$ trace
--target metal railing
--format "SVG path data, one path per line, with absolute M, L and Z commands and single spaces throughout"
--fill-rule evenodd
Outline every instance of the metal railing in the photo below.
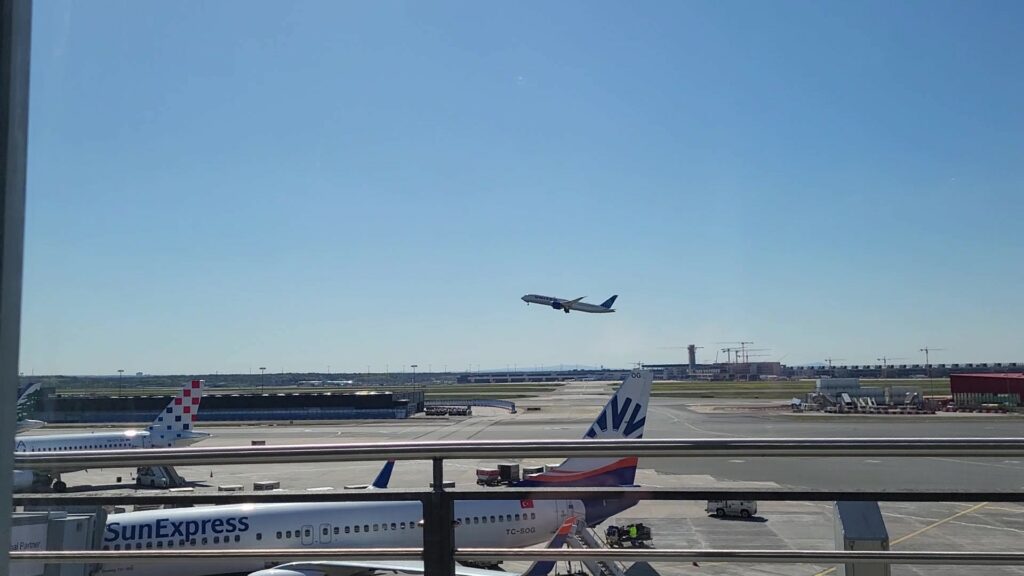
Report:
M 822 501 L 851 500 L 919 502 L 938 501 L 977 502 L 1024 502 L 1024 493 L 1018 490 L 976 491 L 726 489 L 722 490 L 649 488 L 508 488 L 496 490 L 444 490 L 444 460 L 479 459 L 502 457 L 801 457 L 1024 457 L 1024 438 L 920 438 L 766 439 L 724 439 L 583 440 L 406 442 L 124 450 L 78 452 L 71 454 L 16 453 L 15 466 L 19 469 L 58 469 L 73 462 L 78 467 L 131 467 L 147 465 L 248 464 L 384 460 L 430 460 L 433 464 L 433 490 L 284 494 L 260 492 L 247 493 L 100 495 L 15 495 L 15 505 L 66 503 L 75 505 L 128 504 L 153 504 L 332 501 L 419 501 L 424 513 L 424 548 L 322 549 L 236 549 L 155 551 L 11 552 L 11 560 L 62 563 L 123 560 L 160 562 L 213 557 L 306 560 L 332 558 L 422 558 L 427 576 L 453 575 L 455 560 L 500 560 L 605 558 L 619 560 L 669 561 L 698 561 L 825 564 L 843 562 L 899 564 L 1024 565 L 1024 552 L 871 552 L 861 551 L 648 549 L 641 550 L 456 549 L 454 539 L 454 502 L 460 500 L 566 499 L 621 498 L 644 500 L 755 499 L 769 501 Z

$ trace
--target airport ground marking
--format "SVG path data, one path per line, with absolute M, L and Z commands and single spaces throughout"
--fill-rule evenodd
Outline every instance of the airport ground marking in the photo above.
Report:
M 910 533 L 890 542 L 890 546 L 894 546 L 955 519 L 961 516 L 972 513 L 983 508 L 989 504 L 989 502 L 982 502 L 943 519 L 936 521 L 929 525 Z M 813 576 L 825 576 L 836 571 L 837 567 L 832 567 L 819 572 Z

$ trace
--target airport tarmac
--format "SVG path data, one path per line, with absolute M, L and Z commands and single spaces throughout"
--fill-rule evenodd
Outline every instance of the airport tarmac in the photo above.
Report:
M 876 489 L 890 488 L 1024 490 L 1024 462 L 1007 459 L 933 458 L 911 459 L 792 458 L 786 459 L 750 458 L 723 459 L 643 459 L 637 480 L 640 484 L 673 487 L 766 487 Z M 318 425 L 284 423 L 198 427 L 215 435 L 199 446 L 247 445 L 260 439 L 270 445 L 335 442 L 362 442 L 422 440 L 580 438 L 613 389 L 601 383 L 568 384 L 550 395 L 520 401 L 518 415 L 491 409 L 477 409 L 472 417 L 347 422 Z M 815 418 L 757 412 L 693 410 L 695 400 L 654 397 L 648 412 L 645 437 L 984 437 L 1021 436 L 1024 420 L 1017 417 L 985 416 L 955 418 L 935 416 L 849 418 L 843 415 Z M 832 507 L 829 503 L 761 502 L 758 517 L 750 520 L 720 520 L 706 516 L 704 502 L 644 502 L 620 515 L 615 523 L 644 522 L 652 527 L 656 547 L 834 549 Z M 894 550 L 1015 550 L 1024 535 L 1024 506 L 992 502 L 973 504 L 947 503 L 897 503 L 881 505 Z M 284 490 L 297 491 L 369 483 L 379 469 L 380 462 L 267 466 L 254 469 L 234 466 L 179 467 L 178 471 L 201 491 L 211 491 L 224 484 L 242 484 L 248 490 L 255 480 L 278 480 Z M 699 567 L 656 565 L 663 574 L 789 574 L 808 575 L 832 573 L 829 566 L 784 565 L 703 564 Z M 1024 567 L 977 567 L 894 566 L 893 575 L 1024 574 Z M 113 486 L 116 475 L 128 481 L 132 470 L 92 470 L 63 476 L 74 491 Z M 431 472 L 428 462 L 398 462 L 392 480 L 392 488 L 424 488 Z M 494 461 L 447 461 L 446 477 L 461 486 L 473 486 L 476 467 L 494 465 Z M 524 466 L 549 463 L 545 461 L 523 461 Z

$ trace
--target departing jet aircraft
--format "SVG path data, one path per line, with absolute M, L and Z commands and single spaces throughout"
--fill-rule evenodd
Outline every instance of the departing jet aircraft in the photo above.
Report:
M 301 550 L 308 547 L 327 548 L 420 547 L 423 542 L 421 503 L 414 502 L 340 502 L 244 504 L 153 510 L 108 515 L 102 546 L 103 550 L 196 549 L 220 550 L 231 549 L 277 548 Z M 636 504 L 636 498 L 576 500 L 519 500 L 455 501 L 455 541 L 458 547 L 526 547 L 546 542 L 569 517 L 578 517 L 591 527 Z M 638 439 L 643 435 L 652 379 L 651 371 L 633 370 L 583 435 L 588 439 Z M 638 458 L 570 457 L 557 467 L 543 473 L 530 475 L 512 487 L 541 486 L 570 487 L 614 487 L 634 485 Z M 207 576 L 228 573 L 252 573 L 287 561 L 287 555 L 275 562 L 237 558 L 208 558 L 162 564 L 122 562 L 105 564 L 99 573 L 123 576 Z M 341 564 L 302 562 L 302 568 L 277 576 L 360 576 L 384 569 L 378 563 L 350 561 Z M 423 574 L 423 562 L 410 562 L 403 573 Z
M 534 294 L 528 294 L 520 298 L 528 304 L 533 303 L 551 307 L 556 310 L 561 310 L 568 314 L 572 310 L 591 313 L 609 313 L 616 311 L 611 308 L 618 295 L 614 295 L 599 305 L 580 302 L 586 297 L 582 297 L 570 300 Z
M 184 386 L 165 408 L 145 430 L 127 430 L 116 432 L 105 432 L 23 436 L 15 436 L 15 451 L 26 453 L 60 453 L 87 450 L 149 448 L 163 448 L 193 444 L 210 436 L 209 432 L 197 432 L 192 428 L 200 406 L 204 381 L 194 380 Z M 65 490 L 67 486 L 60 478 L 61 474 L 86 469 L 82 467 L 71 466 L 52 470 L 14 470 L 14 491 L 25 491 L 52 485 L 54 490 L 60 492 Z

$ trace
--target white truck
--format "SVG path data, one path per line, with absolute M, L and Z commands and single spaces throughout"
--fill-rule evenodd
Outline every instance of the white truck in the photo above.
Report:
M 706 512 L 720 518 L 727 516 L 736 516 L 744 518 L 748 518 L 757 514 L 757 502 L 750 500 L 709 500 L 706 506 Z

